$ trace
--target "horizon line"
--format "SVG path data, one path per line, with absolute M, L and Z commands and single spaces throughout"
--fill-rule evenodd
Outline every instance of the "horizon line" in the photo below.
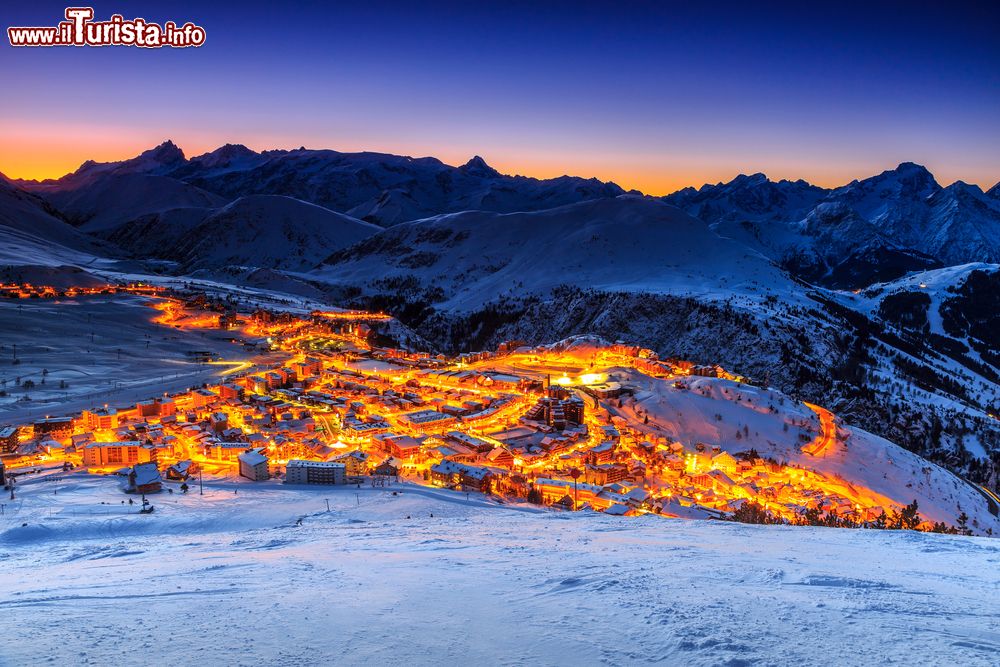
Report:
M 125 162 L 167 144 L 171 144 L 180 150 L 186 162 L 210 154 L 226 146 L 241 146 L 258 155 L 268 153 L 292 153 L 298 151 L 329 151 L 346 155 L 371 154 L 407 158 L 413 160 L 433 159 L 450 168 L 458 169 L 477 157 L 503 176 L 533 178 L 539 180 L 548 180 L 563 177 L 578 178 L 587 180 L 594 179 L 606 184 L 613 184 L 621 188 L 627 193 L 633 192 L 652 197 L 665 197 L 687 189 L 699 190 L 706 186 L 724 185 L 742 176 L 763 175 L 769 182 L 804 182 L 810 185 L 831 190 L 890 171 L 898 170 L 902 165 L 911 164 L 924 168 L 943 189 L 960 183 L 977 187 L 984 193 L 1000 186 L 1000 180 L 986 184 L 976 181 L 957 179 L 947 184 L 939 182 L 933 171 L 923 164 L 910 160 L 904 160 L 891 167 L 859 177 L 829 185 L 803 178 L 772 178 L 764 171 L 753 169 L 736 171 L 728 180 L 694 182 L 657 194 L 644 190 L 640 187 L 626 185 L 613 178 L 605 179 L 597 175 L 585 176 L 565 171 L 559 174 L 551 171 L 545 174 L 511 171 L 509 167 L 498 168 L 478 152 L 465 161 L 456 165 L 435 155 L 413 155 L 400 152 L 388 152 L 384 150 L 341 150 L 334 148 L 312 148 L 302 145 L 292 148 L 267 148 L 255 149 L 243 142 L 225 141 L 210 150 L 194 152 L 190 157 L 181 145 L 168 137 L 162 141 L 150 147 L 117 159 L 100 161 L 90 158 L 84 160 L 74 169 L 63 172 L 57 176 L 34 177 L 16 176 L 0 168 L 0 174 L 9 181 L 41 184 L 60 180 L 75 173 L 88 163 L 101 164 L 113 164 Z

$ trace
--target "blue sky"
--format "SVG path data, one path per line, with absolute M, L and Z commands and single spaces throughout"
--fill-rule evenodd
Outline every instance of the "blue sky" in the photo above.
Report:
M 121 159 L 170 137 L 191 156 L 231 141 L 258 149 L 308 147 L 433 155 L 457 164 L 478 153 L 502 171 L 545 177 L 567 173 L 611 180 L 655 194 L 755 171 L 832 186 L 910 161 L 923 163 L 945 183 L 960 179 L 988 187 L 1000 179 L 1000 10 L 983 3 L 713 3 L 709 8 L 692 3 L 387 3 L 160 3 L 124 0 L 94 5 L 98 19 L 116 12 L 155 21 L 193 21 L 207 29 L 206 46 L 187 50 L 112 48 L 1 49 L 3 98 L 0 102 L 0 170 L 12 177 L 58 176 L 87 159 Z M 66 5 L 42 1 L 4 12 L 5 25 L 55 25 Z

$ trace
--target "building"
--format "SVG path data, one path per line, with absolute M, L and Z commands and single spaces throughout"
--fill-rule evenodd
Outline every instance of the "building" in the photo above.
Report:
M 270 475 L 267 457 L 263 454 L 263 448 L 257 448 L 248 450 L 238 456 L 240 475 L 253 481 L 263 481 L 269 479 Z
M 391 456 L 401 459 L 407 459 L 417 455 L 420 451 L 423 441 L 412 436 L 385 434 L 375 438 L 379 440 L 384 451 Z
M 515 458 L 512 453 L 503 447 L 497 447 L 485 455 L 485 460 L 488 465 L 510 469 L 514 467 Z
M 629 470 L 625 465 L 615 464 L 600 464 L 596 465 L 586 465 L 584 471 L 584 481 L 591 484 L 602 486 L 606 484 L 611 484 L 619 482 L 623 480 L 628 476 Z
M 183 481 L 189 478 L 196 470 L 196 466 L 191 460 L 182 460 L 172 465 L 167 469 L 166 474 L 167 478 L 176 481 Z
M 490 452 L 495 446 L 493 443 L 461 431 L 450 431 L 444 435 L 446 440 L 463 445 L 479 453 L 484 454 Z
M 241 400 L 243 399 L 244 389 L 235 383 L 225 383 L 219 385 L 217 388 L 219 396 L 224 399 L 232 399 Z
M 0 454 L 11 454 L 16 450 L 19 444 L 18 429 L 16 426 L 4 426 L 0 428 Z
M 549 388 L 549 395 L 540 399 L 525 415 L 525 419 L 544 423 L 558 430 L 562 430 L 573 424 L 583 424 L 585 409 L 583 400 L 575 395 L 570 395 L 563 387 Z
M 368 464 L 368 454 L 360 450 L 355 450 L 336 457 L 333 461 L 345 464 L 346 470 L 346 475 L 349 477 L 363 476 L 367 474 Z
M 136 441 L 122 441 L 120 442 L 94 442 L 84 446 L 82 460 L 84 466 L 93 467 L 128 466 L 156 461 L 156 449 Z
M 606 382 L 589 386 L 585 390 L 600 399 L 604 399 L 615 398 L 619 396 L 623 393 L 623 389 L 619 382 Z
M 302 361 L 298 361 L 291 364 L 291 368 L 299 381 L 303 380 L 307 378 L 320 375 L 322 371 L 322 363 L 319 359 L 308 357 Z
M 444 460 L 430 468 L 430 475 L 432 482 L 439 486 L 450 487 L 461 487 L 466 490 L 482 491 L 492 478 L 503 473 L 503 471 L 488 467 L 470 465 L 448 460 Z
M 613 440 L 605 440 L 600 444 L 592 448 L 587 452 L 585 457 L 591 465 L 605 464 L 613 462 L 616 454 L 617 445 Z
M 73 419 L 70 417 L 54 417 L 36 421 L 33 425 L 35 436 L 49 435 L 58 440 L 69 438 L 72 434 L 73 428 Z
M 326 462 L 299 460 L 290 460 L 286 467 L 285 484 L 305 484 L 334 485 L 346 483 L 346 467 L 344 463 L 336 462 Z
M 597 509 L 608 504 L 597 496 L 604 490 L 602 486 L 562 479 L 537 478 L 533 486 L 540 494 L 543 504 L 550 504 L 557 503 L 567 496 L 571 499 L 571 504 L 575 498 L 581 506 L 588 502 Z
M 734 473 L 738 466 L 737 460 L 727 452 L 723 451 L 712 457 L 711 462 L 712 467 L 730 474 Z
M 119 419 L 117 409 L 113 408 L 104 407 L 91 410 L 84 410 L 81 415 L 84 428 L 91 430 L 109 430 L 117 428 L 119 424 Z M 139 415 L 144 416 L 140 410 Z
M 442 430 L 453 424 L 457 421 L 455 416 L 432 410 L 426 409 L 402 415 L 401 420 L 408 423 L 411 427 L 426 430 Z
M 250 449 L 249 443 L 244 442 L 211 442 L 206 445 L 205 450 L 205 457 L 222 461 L 235 462 L 241 454 Z
M 176 405 L 171 399 L 163 400 L 158 398 L 150 400 L 141 401 L 136 404 L 136 409 L 137 413 L 140 418 L 163 417 L 172 415 L 176 413 Z
M 373 471 L 375 476 L 378 477 L 389 478 L 398 476 L 400 468 L 400 462 L 396 459 L 390 457 L 376 466 Z
M 159 471 L 155 463 L 151 462 L 137 464 L 133 466 L 129 474 L 128 489 L 130 492 L 146 494 L 158 492 L 162 490 L 162 479 Z

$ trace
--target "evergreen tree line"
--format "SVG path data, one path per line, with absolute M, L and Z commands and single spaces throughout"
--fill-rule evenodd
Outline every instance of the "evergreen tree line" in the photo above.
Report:
M 753 524 L 774 525 L 778 524 L 820 526 L 842 528 L 858 528 L 888 530 L 924 530 L 928 532 L 962 535 L 973 535 L 968 525 L 968 516 L 963 510 L 958 518 L 956 525 L 950 526 L 942 522 L 935 522 L 930 528 L 920 529 L 921 521 L 918 510 L 918 504 L 915 500 L 898 512 L 891 510 L 888 514 L 884 510 L 872 521 L 861 521 L 848 515 L 840 515 L 835 511 L 823 512 L 817 508 L 805 509 L 796 519 L 789 521 L 775 515 L 755 501 L 747 502 L 730 514 L 725 516 L 725 520 Z

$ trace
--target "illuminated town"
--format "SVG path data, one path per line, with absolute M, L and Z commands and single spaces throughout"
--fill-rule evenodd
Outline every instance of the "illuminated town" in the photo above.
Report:
M 402 481 L 488 495 L 502 502 L 529 502 L 569 510 L 594 510 L 616 515 L 657 514 L 667 517 L 726 518 L 750 504 L 774 521 L 797 523 L 833 516 L 844 525 L 873 525 L 899 512 L 908 501 L 883 495 L 817 465 L 844 448 L 834 415 L 819 406 L 802 404 L 803 418 L 781 424 L 795 444 L 783 460 L 757 452 L 747 425 L 729 424 L 728 443 L 677 437 L 663 415 L 634 400 L 637 392 L 689 395 L 690 399 L 725 400 L 761 413 L 771 392 L 717 367 L 660 359 L 650 350 L 581 337 L 534 349 L 519 341 L 506 342 L 495 351 L 448 357 L 373 345 L 373 325 L 392 319 L 386 314 L 335 310 L 296 314 L 261 309 L 241 313 L 206 295 L 138 284 L 67 289 L 7 284 L 1 290 L 9 298 L 47 298 L 126 293 L 148 299 L 151 320 L 163 328 L 224 330 L 253 357 L 234 362 L 196 351 L 200 363 L 224 366 L 212 382 L 178 393 L 166 393 L 128 405 L 98 405 L 69 416 L 50 416 L 0 429 L 7 480 L 14 495 L 19 475 L 52 468 L 75 469 L 119 477 L 124 490 L 146 494 L 176 487 L 184 493 L 206 478 L 241 477 L 251 481 L 282 480 L 288 483 L 392 486 Z

